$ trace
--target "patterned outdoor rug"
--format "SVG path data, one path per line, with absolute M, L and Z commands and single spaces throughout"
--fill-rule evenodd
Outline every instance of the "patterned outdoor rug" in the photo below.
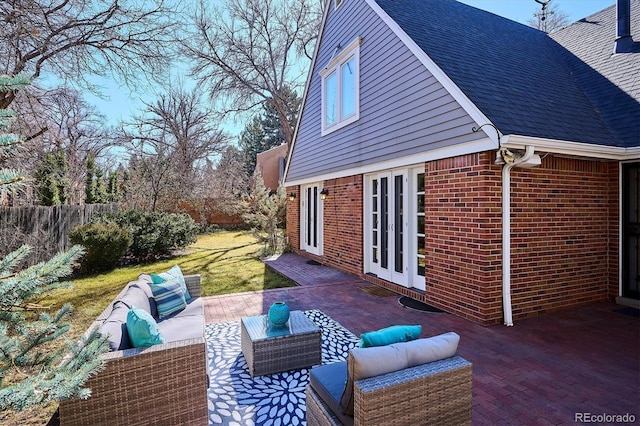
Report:
M 305 388 L 309 381 L 307 369 L 295 370 L 267 376 L 251 377 L 245 360 L 241 352 L 240 321 L 226 323 L 208 324 L 205 330 L 208 352 L 207 359 L 210 375 L 210 386 L 208 391 L 209 405 L 209 425 L 306 425 Z M 360 339 L 319 310 L 303 311 L 308 317 L 322 329 L 322 360 L 324 364 L 345 360 L 349 350 L 358 344 Z

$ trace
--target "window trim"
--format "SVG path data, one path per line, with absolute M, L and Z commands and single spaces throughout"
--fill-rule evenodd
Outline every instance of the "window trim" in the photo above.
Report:
M 333 57 L 325 67 L 320 71 L 321 81 L 321 135 L 325 136 L 341 128 L 358 120 L 360 113 L 360 46 L 362 38 L 358 37 L 338 54 Z M 354 99 L 354 112 L 347 117 L 341 119 L 342 97 L 342 86 L 341 67 L 353 58 L 354 60 L 354 84 L 355 88 Z M 337 112 L 336 121 L 330 125 L 326 125 L 326 102 L 327 98 L 326 89 L 326 79 L 335 73 L 337 80 L 336 98 Z
M 335 0 L 334 6 L 334 10 L 337 9 L 344 4 L 344 0 Z

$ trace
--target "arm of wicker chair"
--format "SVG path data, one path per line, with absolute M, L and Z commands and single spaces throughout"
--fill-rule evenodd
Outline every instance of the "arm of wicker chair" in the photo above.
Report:
M 155 423 L 174 424 L 200 424 L 205 422 L 208 414 L 207 403 L 207 376 L 205 340 L 203 337 L 156 345 L 146 348 L 139 348 L 107 353 L 102 356 L 106 361 L 105 369 L 90 379 L 86 384 L 92 391 L 92 396 L 85 400 L 75 399 L 60 402 L 60 417 L 61 425 L 123 425 Z
M 387 424 L 471 424 L 472 392 L 472 364 L 458 356 L 358 381 L 354 385 L 354 425 Z

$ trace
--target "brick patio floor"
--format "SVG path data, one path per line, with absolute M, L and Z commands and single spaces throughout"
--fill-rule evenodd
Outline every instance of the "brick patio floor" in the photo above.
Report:
M 600 303 L 517 321 L 514 327 L 497 326 L 485 327 L 450 314 L 415 311 L 399 305 L 397 297 L 374 297 L 359 288 L 373 285 L 355 277 L 321 265 L 309 265 L 306 258 L 291 253 L 265 261 L 269 266 L 299 283 L 298 287 L 204 298 L 206 323 L 237 320 L 243 316 L 264 314 L 275 300 L 285 300 L 292 310 L 319 309 L 356 334 L 396 324 L 422 324 L 422 337 L 453 331 L 461 336 L 458 353 L 473 363 L 473 425 L 574 425 L 576 413 L 619 415 L 629 413 L 636 417 L 634 424 L 640 424 L 640 320 L 636 317 L 618 312 L 623 307 L 610 303 Z

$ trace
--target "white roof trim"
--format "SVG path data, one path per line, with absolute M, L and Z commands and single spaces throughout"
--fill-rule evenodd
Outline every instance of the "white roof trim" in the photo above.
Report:
M 518 135 L 506 135 L 501 140 L 502 145 L 511 148 L 523 148 L 528 145 L 534 146 L 536 151 L 540 151 L 566 155 L 600 159 L 607 160 L 617 160 L 619 161 L 640 159 L 640 147 L 625 148 L 568 141 L 540 138 Z
M 330 1 L 326 1 L 325 8 L 320 26 L 320 32 L 316 41 L 312 60 L 309 69 L 305 86 L 295 129 L 294 133 L 292 137 L 291 145 L 288 150 L 283 176 L 283 181 L 286 180 L 293 151 L 303 113 L 304 107 L 306 103 L 310 84 L 315 66 L 317 58 L 322 37 L 323 38 L 326 21 L 329 13 L 330 5 L 334 2 Z
M 418 59 L 427 69 L 479 126 L 490 123 L 493 124 L 453 81 L 416 43 L 374 0 L 365 0 L 368 5 L 374 10 L 385 23 Z M 494 148 L 498 146 L 498 138 L 496 132 L 490 131 L 485 131 L 485 133 L 495 144 Z
M 446 158 L 454 157 L 474 153 L 495 150 L 496 146 L 492 140 L 488 138 L 484 138 L 478 140 L 423 152 L 416 154 L 400 158 L 372 164 L 322 174 L 297 180 L 284 182 L 284 186 L 295 186 L 333 179 L 369 173 L 408 166 Z

